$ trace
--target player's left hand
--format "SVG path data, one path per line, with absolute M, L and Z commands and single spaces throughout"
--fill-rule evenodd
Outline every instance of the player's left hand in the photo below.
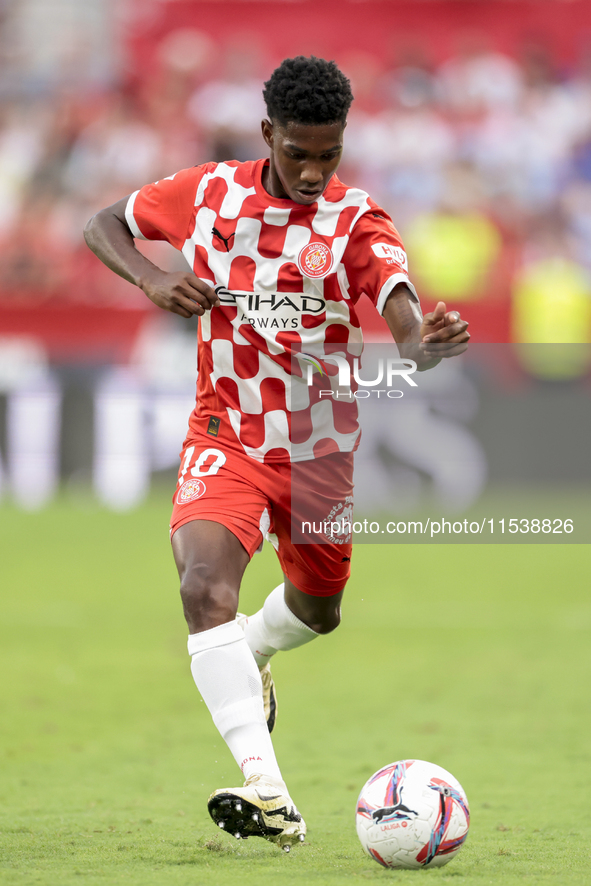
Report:
M 461 319 L 458 310 L 447 311 L 445 303 L 440 300 L 433 311 L 424 316 L 420 332 L 421 340 L 420 349 L 426 357 L 438 359 L 456 356 L 466 351 L 470 337 L 467 331 L 468 322 Z

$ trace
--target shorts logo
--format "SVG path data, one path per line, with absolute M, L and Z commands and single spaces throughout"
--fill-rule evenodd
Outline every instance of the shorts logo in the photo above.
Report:
M 298 266 L 301 272 L 306 276 L 310 278 L 316 278 L 326 276 L 331 270 L 334 260 L 333 255 L 330 249 L 326 244 L 317 242 L 306 245 L 300 252 L 298 258 Z
M 323 522 L 324 532 L 328 541 L 334 544 L 350 543 L 352 536 L 353 506 L 353 496 L 346 496 L 344 500 L 335 504 Z M 348 557 L 344 557 L 341 562 L 351 559 Z
M 399 264 L 403 269 L 408 270 L 408 262 L 406 252 L 401 248 L 385 242 L 371 245 L 372 250 L 377 257 L 385 259 L 390 264 L 395 263 Z
M 206 491 L 205 483 L 199 479 L 190 479 L 183 483 L 177 495 L 177 504 L 181 505 L 200 498 Z
M 211 416 L 208 424 L 207 433 L 213 436 L 218 436 L 220 425 L 220 418 L 215 416 Z

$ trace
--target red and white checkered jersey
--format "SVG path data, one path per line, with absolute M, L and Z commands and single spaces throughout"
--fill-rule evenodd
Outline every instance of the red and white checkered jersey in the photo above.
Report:
M 360 354 L 363 336 L 354 306 L 364 292 L 381 312 L 393 287 L 403 280 L 417 296 L 408 278 L 403 244 L 389 216 L 361 190 L 347 186 L 334 175 L 321 198 L 310 206 L 270 196 L 261 183 L 266 160 L 243 162 L 210 163 L 182 171 L 139 190 L 129 197 L 125 218 L 135 238 L 167 240 L 183 254 L 195 274 L 217 290 L 221 304 L 199 318 L 197 403 L 190 420 L 190 428 L 216 436 L 257 460 L 267 462 L 308 460 L 335 451 L 353 451 L 360 440 L 356 402 L 320 397 L 318 383 L 304 389 L 294 356 L 301 352 L 315 355 Z M 296 376 L 300 382 L 294 397 Z

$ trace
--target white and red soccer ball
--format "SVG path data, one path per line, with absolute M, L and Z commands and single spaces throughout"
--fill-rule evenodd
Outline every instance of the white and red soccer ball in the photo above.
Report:
M 458 781 L 446 770 L 434 764 L 417 760 L 403 760 L 391 764 L 376 772 L 364 785 L 357 802 L 356 823 L 358 836 L 366 853 L 383 866 L 389 868 L 417 868 L 443 866 L 458 853 L 467 836 L 469 827 L 469 808 L 466 794 Z

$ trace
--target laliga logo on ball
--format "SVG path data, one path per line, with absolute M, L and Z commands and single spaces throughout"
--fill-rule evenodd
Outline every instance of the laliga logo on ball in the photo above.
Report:
M 318 242 L 307 244 L 300 252 L 298 258 L 298 267 L 303 274 L 311 278 L 317 278 L 325 276 L 329 273 L 332 267 L 334 259 L 330 248 L 325 244 Z

